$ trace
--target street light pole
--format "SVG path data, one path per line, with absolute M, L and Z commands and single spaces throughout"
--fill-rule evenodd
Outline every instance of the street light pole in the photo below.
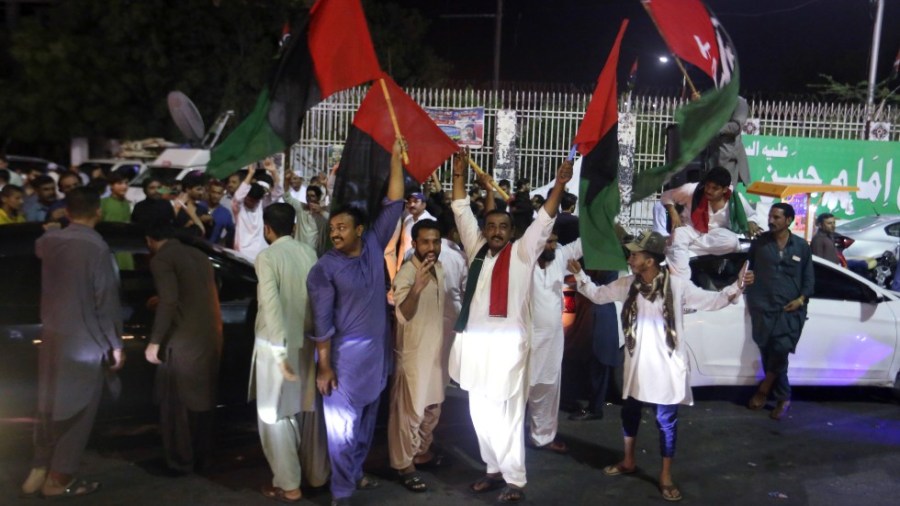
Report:
M 499 89 L 501 52 L 502 28 L 502 20 L 503 0 L 497 0 L 495 20 L 495 32 L 494 55 L 493 78 L 493 90 L 496 91 Z
M 870 59 L 870 64 L 868 84 L 866 109 L 867 111 L 867 122 L 871 122 L 874 108 L 874 98 L 877 75 L 877 67 L 884 7 L 884 0 L 874 0 L 876 3 L 876 16 L 873 29 L 873 35 Z

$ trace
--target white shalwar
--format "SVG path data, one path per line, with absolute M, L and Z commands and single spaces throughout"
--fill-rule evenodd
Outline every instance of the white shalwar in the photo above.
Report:
M 574 243 L 558 247 L 555 259 L 542 268 L 538 265 L 534 268 L 531 299 L 532 329 L 528 376 L 529 392 L 527 402 L 530 440 L 534 445 L 543 446 L 552 443 L 557 435 L 560 388 L 560 376 L 564 347 L 564 335 L 561 315 L 563 307 L 563 286 L 569 260 L 581 258 L 582 254 L 581 240 L 577 239 Z
M 633 355 L 627 349 L 624 354 L 624 366 L 623 399 L 632 398 L 644 402 L 662 405 L 693 404 L 689 373 L 691 366 L 685 343 L 683 316 L 685 308 L 710 311 L 724 308 L 737 299 L 741 292 L 736 282 L 719 292 L 704 290 L 694 285 L 688 280 L 670 276 L 677 339 L 674 351 L 670 353 L 665 337 L 663 313 L 663 297 L 657 297 L 656 301 L 651 302 L 641 295 L 637 294 L 637 314 Z M 578 290 L 595 304 L 600 304 L 626 300 L 631 285 L 635 279 L 634 275 L 621 278 L 610 284 L 601 286 L 596 286 L 582 270 L 576 275 Z
M 508 484 L 523 487 L 526 482 L 523 424 L 527 391 L 526 376 L 529 348 L 532 271 L 556 221 L 542 209 L 520 239 L 512 244 L 509 272 L 507 318 L 489 316 L 491 277 L 497 257 L 487 252 L 471 302 L 468 323 L 465 331 L 457 335 L 450 352 L 449 367 L 450 376 L 469 392 L 470 413 L 479 443 L 480 453 L 487 466 L 487 473 L 501 473 Z M 470 263 L 486 242 L 471 211 L 469 198 L 452 201 L 452 206 L 461 240 Z
M 661 196 L 660 202 L 663 206 L 674 205 L 683 205 L 681 219 L 684 225 L 673 230 L 671 237 L 671 243 L 666 252 L 667 264 L 671 273 L 685 279 L 690 279 L 691 273 L 689 262 L 691 253 L 698 255 L 721 255 L 739 251 L 740 245 L 738 235 L 730 229 L 730 212 L 728 203 L 716 212 L 708 208 L 708 233 L 702 233 L 693 228 L 691 219 L 693 196 L 699 183 L 689 183 L 665 192 Z M 756 222 L 756 213 L 742 194 L 738 194 L 739 199 L 749 222 Z

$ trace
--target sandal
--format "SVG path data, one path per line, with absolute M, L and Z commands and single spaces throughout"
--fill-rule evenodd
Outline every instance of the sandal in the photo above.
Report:
M 474 493 L 486 493 L 500 488 L 504 486 L 506 482 L 503 478 L 499 476 L 485 475 L 470 485 L 470 490 Z
M 629 469 L 623 467 L 621 463 L 616 464 L 607 466 L 603 468 L 603 473 L 607 476 L 613 476 L 633 474 L 637 471 L 636 467 Z
M 422 479 L 421 475 L 418 472 L 414 471 L 409 473 L 403 474 L 399 477 L 402 485 L 408 490 L 412 492 L 418 493 L 427 492 L 427 484 Z
M 768 394 L 762 391 L 757 391 L 750 400 L 747 407 L 752 410 L 758 410 L 765 406 L 767 400 Z
M 284 503 L 296 503 L 302 500 L 302 494 L 295 498 L 286 497 L 286 492 L 284 489 L 270 485 L 263 485 L 260 491 L 263 496 L 269 499 Z
M 680 491 L 675 484 L 664 485 L 660 484 L 659 486 L 659 490 L 664 500 L 672 502 L 681 501 L 683 498 Z
M 59 493 L 48 494 L 42 490 L 40 495 L 45 498 L 56 498 L 73 497 L 87 495 L 95 492 L 100 489 L 101 483 L 95 481 L 91 482 L 81 479 L 74 479 Z
M 432 458 L 427 461 L 419 463 L 414 462 L 415 468 L 426 469 L 437 469 L 443 467 L 445 458 L 443 454 L 434 454 Z
M 523 501 L 525 497 L 524 492 L 521 488 L 514 486 L 507 485 L 502 491 L 498 497 L 498 501 L 504 503 L 510 503 L 519 502 Z
M 356 484 L 356 490 L 371 490 L 376 489 L 380 487 L 380 483 L 377 481 L 367 476 L 363 476 Z
M 549 451 L 557 454 L 564 455 L 568 453 L 568 448 L 565 442 L 556 440 L 542 446 L 535 446 L 535 449 Z

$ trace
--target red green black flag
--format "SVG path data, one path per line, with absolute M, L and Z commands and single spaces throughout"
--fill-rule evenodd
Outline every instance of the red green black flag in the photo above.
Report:
M 359 0 L 319 0 L 293 24 L 294 29 L 274 69 L 269 83 L 261 93 L 251 114 L 212 152 L 207 171 L 214 177 L 224 177 L 253 162 L 282 151 L 297 141 L 305 113 L 319 102 L 334 93 L 378 78 L 381 72 Z
M 585 116 L 573 141 L 583 156 L 579 192 L 579 225 L 586 268 L 602 270 L 625 270 L 627 266 L 621 245 L 615 232 L 615 220 L 620 210 L 620 197 L 618 181 L 617 90 L 616 74 L 620 45 L 629 20 L 624 20 L 605 65 L 600 75 Z

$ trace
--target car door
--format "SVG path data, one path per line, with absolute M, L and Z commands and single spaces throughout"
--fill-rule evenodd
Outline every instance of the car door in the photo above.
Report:
M 752 339 L 750 323 L 743 298 L 719 311 L 695 311 L 687 308 L 684 318 L 684 337 L 692 362 L 691 382 L 693 386 L 753 384 L 761 373 L 761 368 L 758 349 Z M 691 263 L 693 284 L 707 290 L 720 290 L 735 281 L 746 257 L 745 252 L 719 256 L 709 256 L 694 258 Z
M 809 303 L 807 318 L 795 355 L 790 356 L 789 375 L 794 383 L 825 384 L 838 385 L 853 384 L 859 380 L 876 380 L 887 379 L 897 343 L 896 315 L 890 303 L 880 296 L 878 289 L 839 266 L 815 258 L 815 292 Z

